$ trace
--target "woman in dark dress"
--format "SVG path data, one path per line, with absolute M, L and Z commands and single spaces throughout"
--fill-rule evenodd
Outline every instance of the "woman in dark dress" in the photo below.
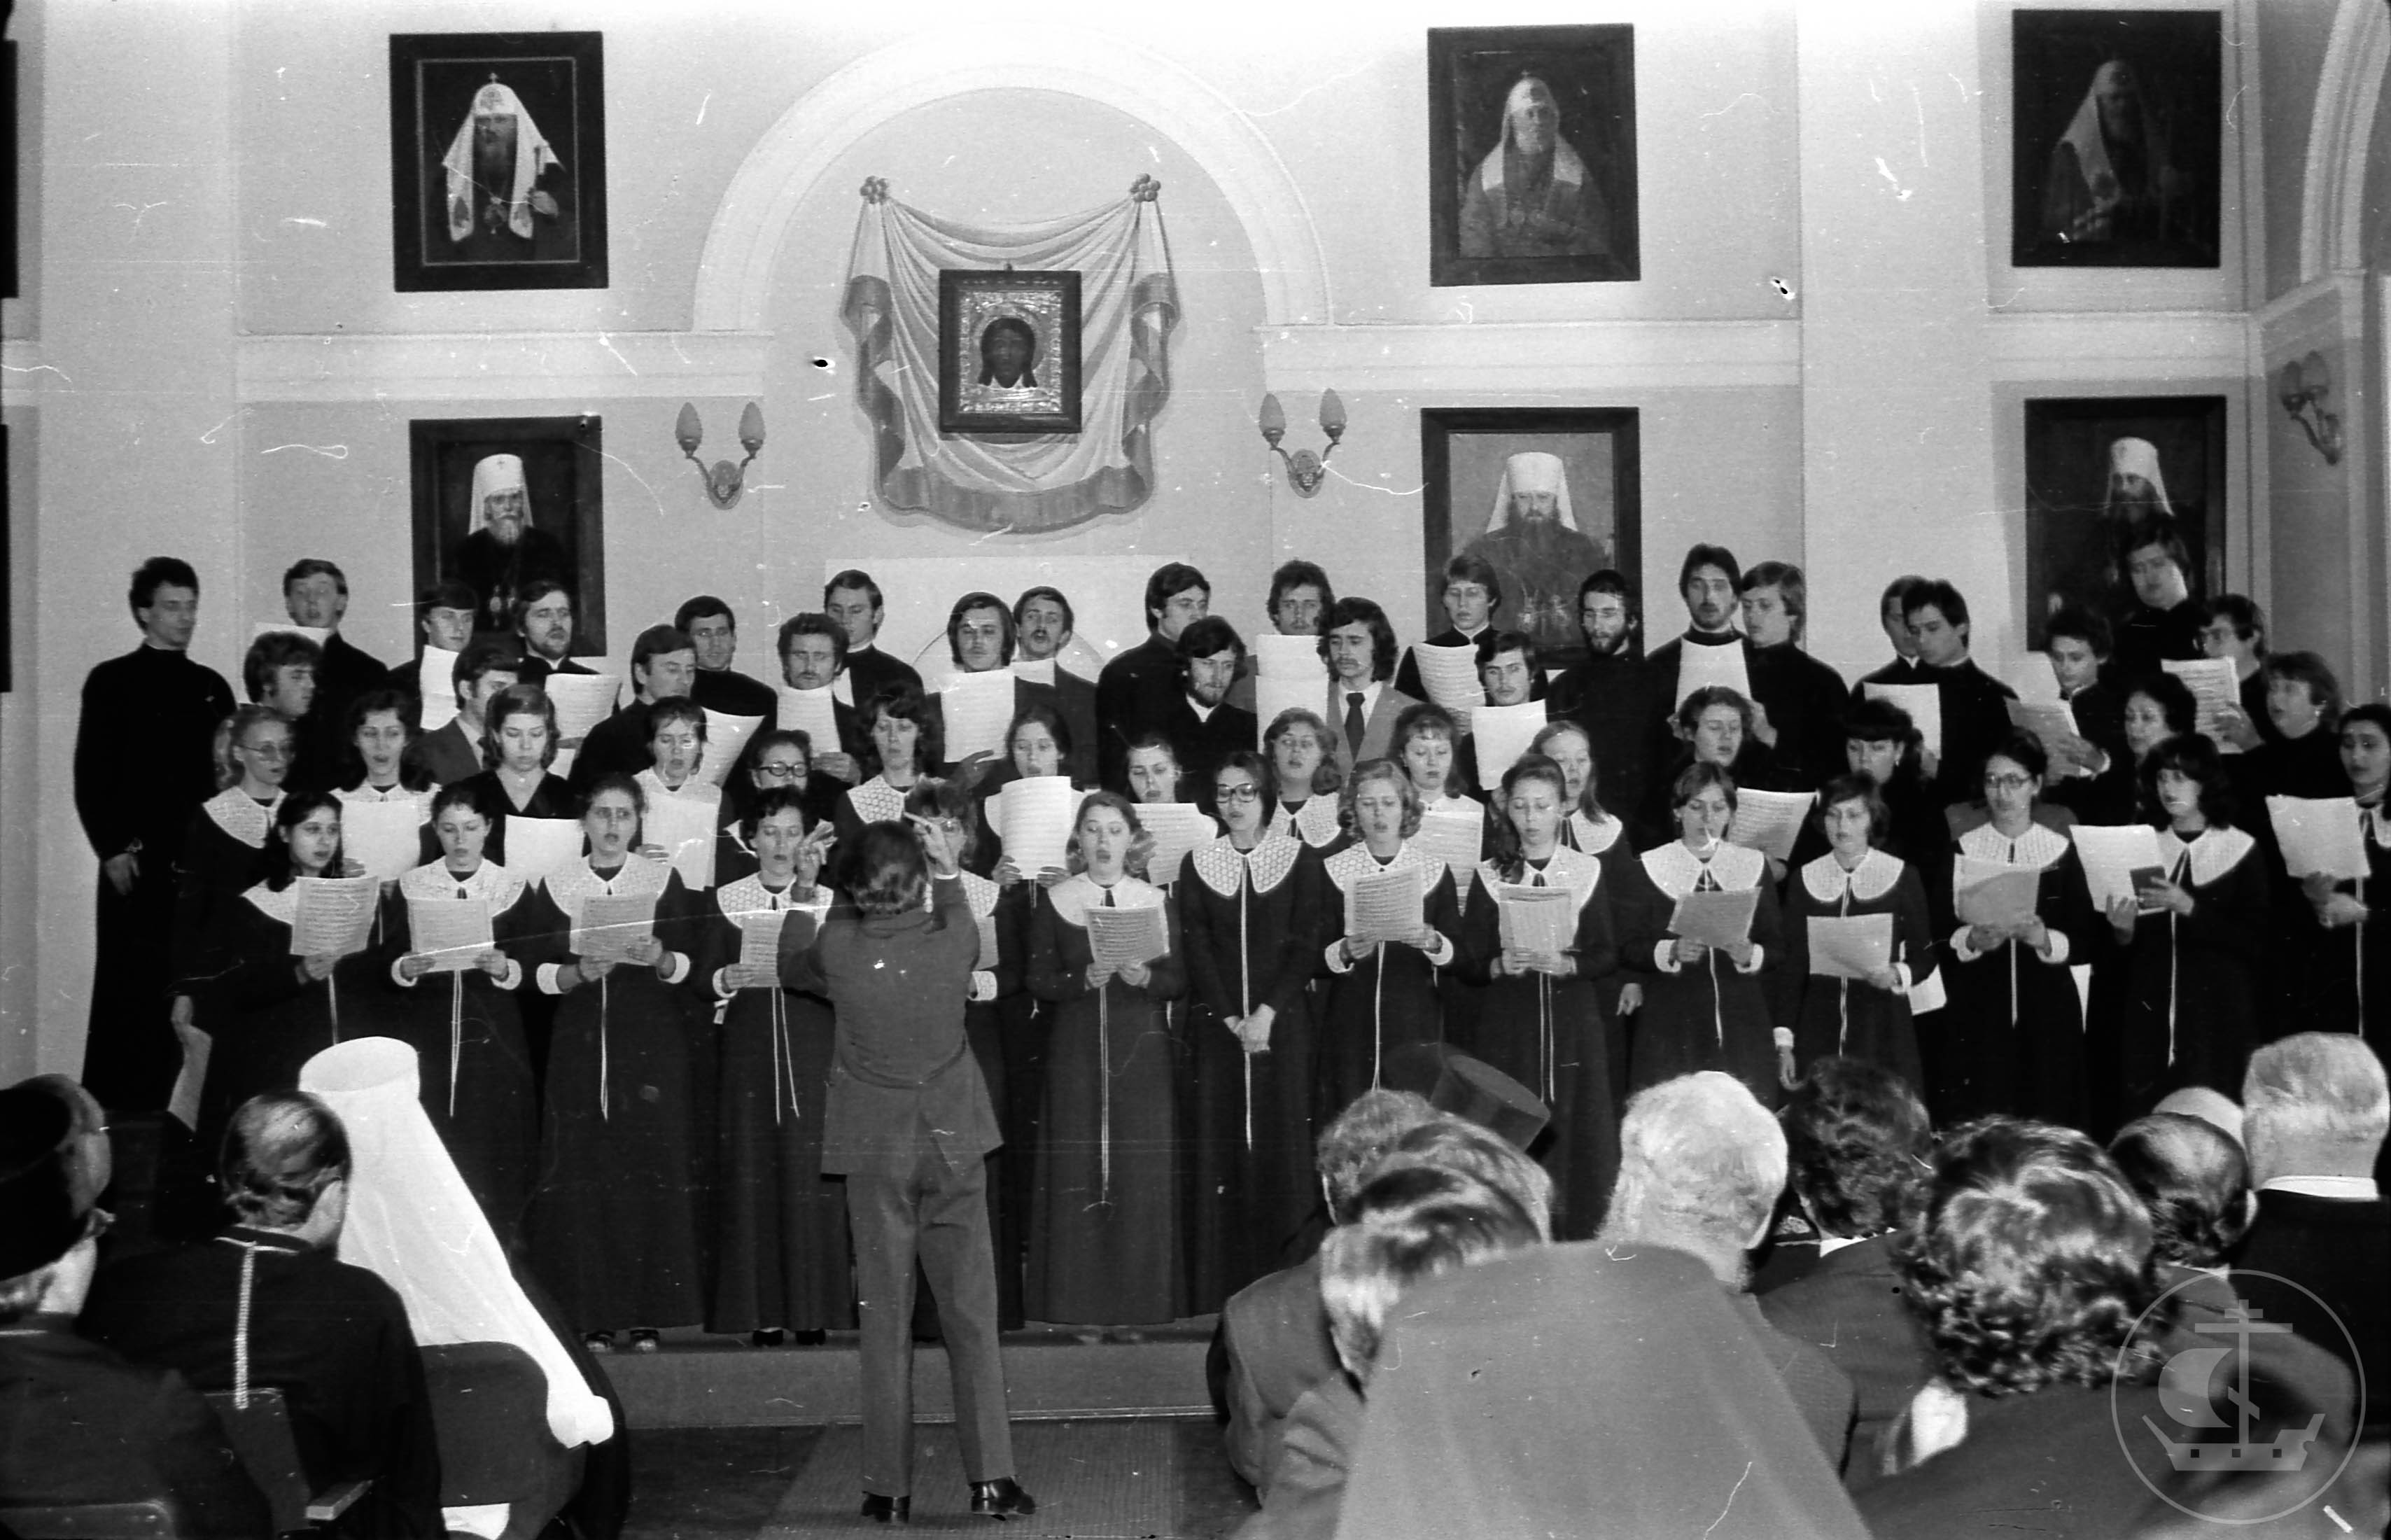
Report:
M 533 903 L 528 964 L 542 993 L 559 997 L 548 1065 L 539 1183 L 527 1227 L 533 1265 L 592 1351 L 612 1351 L 614 1331 L 629 1326 L 634 1350 L 653 1352 L 657 1328 L 698 1323 L 704 1316 L 697 1198 L 705 1167 L 697 1144 L 697 1041 L 712 1032 L 687 988 L 699 912 L 668 863 L 637 853 L 643 796 L 634 780 L 617 772 L 594 783 L 582 822 L 589 850 L 588 857 L 548 878 Z M 586 954 L 597 938 L 581 930 L 586 911 L 601 897 L 653 900 L 652 934 Z
M 478 776 L 445 788 L 433 799 L 432 826 L 443 858 L 407 873 L 384 906 L 384 951 L 391 977 L 404 991 L 391 1030 L 418 1053 L 420 1094 L 425 1111 L 502 1243 L 512 1247 L 520 1233 L 534 1184 L 538 1114 L 537 1092 L 520 1004 L 526 971 L 520 960 L 532 911 L 529 885 L 485 856 L 491 819 Z M 415 951 L 417 906 L 478 902 L 487 909 L 492 944 L 456 965 L 456 960 Z
M 439 854 L 428 825 L 434 784 L 412 751 L 416 732 L 410 724 L 411 699 L 399 691 L 381 689 L 360 694 L 348 707 L 344 742 L 347 749 L 333 789 L 343 808 L 344 848 L 362 860 L 361 834 L 354 809 L 387 804 L 407 804 L 413 816 L 421 859 L 433 859 Z M 398 874 L 382 870 L 373 874 L 385 879 L 385 897 Z
M 231 963 L 214 951 L 225 933 L 222 918 L 247 890 L 274 873 L 285 856 L 271 835 L 292 760 L 295 742 L 289 724 L 273 710 L 252 704 L 238 707 L 217 729 L 214 754 L 220 790 L 195 813 L 177 861 L 177 891 L 171 939 L 172 1018 L 176 1027 L 213 1031 L 221 977 Z
M 1635 1019 L 1629 1050 L 1631 1091 L 1695 1071 L 1713 1068 L 1736 1075 L 1766 1106 L 1782 1099 L 1768 989 L 1782 951 L 1780 915 L 1763 853 L 1725 842 L 1736 805 L 1737 784 L 1725 769 L 1706 760 L 1682 769 L 1669 790 L 1679 838 L 1644 852 L 1621 899 L 1620 959 L 1643 985 L 1644 1002 Z M 1757 893 L 1745 939 L 1731 947 L 1712 948 L 1672 929 L 1676 902 L 1690 893 L 1748 890 Z
M 758 860 L 757 871 L 713 890 L 700 942 L 698 978 L 723 1005 L 715 1096 L 717 1136 L 713 1156 L 713 1274 L 705 1319 L 708 1331 L 747 1335 L 757 1347 L 778 1345 L 789 1330 L 816 1342 L 825 1329 L 852 1329 L 856 1321 L 844 1192 L 821 1173 L 826 1088 L 833 1049 L 834 1016 L 826 1002 L 779 987 L 780 948 L 808 949 L 831 903 L 831 893 L 815 882 L 830 842 L 826 826 L 808 831 L 798 792 L 783 789 L 762 792 L 743 822 L 742 835 Z M 768 963 L 743 964 L 743 936 L 750 925 L 779 935 Z
M 485 770 L 461 783 L 478 787 L 480 805 L 488 810 L 492 822 L 485 847 L 485 860 L 503 865 L 507 862 L 506 832 L 509 816 L 578 821 L 582 814 L 580 800 L 565 779 L 549 771 L 557 756 L 559 741 L 554 706 L 546 693 L 536 685 L 517 684 L 501 691 L 486 706 L 482 748 Z
M 1460 917 L 1453 877 L 1444 864 L 1408 843 L 1419 823 L 1418 805 L 1411 782 L 1393 759 L 1364 760 L 1354 768 L 1340 797 L 1351 841 L 1325 859 L 1314 936 L 1323 986 L 1317 1031 L 1318 1073 L 1313 1115 L 1324 1125 L 1364 1092 L 1381 1086 L 1391 1065 L 1401 1080 L 1432 1079 L 1432 1070 L 1411 1074 L 1410 1062 L 1422 1056 L 1404 1050 L 1440 1046 L 1443 1040 L 1438 978 L 1457 961 Z M 1383 941 L 1348 934 L 1347 896 L 1364 881 L 1387 873 L 1408 874 L 1419 904 L 1417 923 L 1407 937 Z
M 1317 952 L 1312 933 L 1321 876 L 1299 839 L 1264 827 L 1275 791 L 1268 761 L 1249 750 L 1224 756 L 1211 789 L 1228 833 L 1192 852 L 1177 891 L 1194 1002 L 1189 1016 L 1189 1063 L 1183 1106 L 1183 1184 L 1191 1313 L 1210 1313 L 1253 1279 L 1312 1254 L 1322 1223 L 1310 1118 L 1313 1044 L 1307 985 Z
M 901 819 L 905 794 L 943 755 L 942 718 L 918 688 L 899 682 L 887 687 L 867 703 L 859 703 L 862 728 L 871 744 L 877 772 L 868 780 L 847 790 L 839 801 L 834 822 L 837 836 L 852 847 L 865 824 Z
M 1915 1092 L 1922 1083 L 1922 1069 L 1908 991 L 1935 970 L 1926 887 L 1909 862 L 1880 847 L 1879 840 L 1894 820 L 1875 781 L 1862 772 L 1833 778 L 1823 789 L 1816 820 L 1829 850 L 1798 867 L 1787 887 L 1786 964 L 1779 974 L 1784 1003 L 1778 1016 L 1794 1024 L 1796 1073 L 1803 1075 L 1819 1058 L 1841 1057 L 1871 1063 L 1899 1077 Z M 1889 915 L 1891 944 L 1887 961 L 1864 979 L 1813 973 L 1809 930 L 1811 921 L 1870 916 Z
M 1328 754 L 1331 731 L 1317 714 L 1300 707 L 1282 711 L 1265 731 L 1263 751 L 1271 760 L 1277 799 L 1269 815 L 1269 827 L 1274 832 L 1293 834 L 1309 848 L 1325 852 L 1341 848 L 1348 835 L 1340 817 L 1340 783 L 1337 759 Z
M 1548 1136 L 1531 1149 L 1556 1179 L 1556 1236 L 1588 1239 L 1598 1228 L 1619 1162 L 1617 1120 L 1606 1040 L 1611 1032 L 1596 983 L 1619 966 L 1601 858 L 1568 848 L 1559 838 L 1569 808 L 1564 772 L 1551 759 L 1530 753 L 1506 773 L 1497 803 L 1506 822 L 1490 859 L 1478 869 L 1480 899 L 1463 912 L 1461 960 L 1456 970 L 1480 983 L 1476 1054 L 1535 1092 L 1551 1110 Z M 1569 892 L 1572 939 L 1563 951 L 1540 950 L 1505 941 L 1502 910 L 1519 888 L 1561 888 Z
M 1998 1111 L 2080 1128 L 2089 1106 L 2082 1003 L 2070 969 L 2076 950 L 2097 940 L 2095 914 L 2073 841 L 2035 818 L 2048 760 L 2033 734 L 2014 731 L 1986 760 L 1983 783 L 1989 821 L 1957 839 L 1951 878 L 1931 894 L 1935 928 L 1948 949 L 1941 965 L 1948 1003 L 1921 1041 L 1928 1102 L 1939 1128 Z M 2033 913 L 2020 924 L 1969 924 L 1959 920 L 1957 890 L 1973 876 L 2005 868 L 2036 873 L 2037 891 Z
M 1185 955 L 1176 913 L 1160 889 L 1126 874 L 1141 831 L 1133 806 L 1116 793 L 1098 791 L 1082 802 L 1074 829 L 1079 874 L 1043 892 L 1030 919 L 1027 977 L 1030 990 L 1053 1008 L 1040 1166 L 1029 1246 L 1026 1309 L 1032 1319 L 1101 1326 L 1131 1326 L 1166 1322 L 1185 1314 L 1179 1247 L 1173 1045 L 1169 1039 L 1165 1004 L 1186 990 Z M 1170 950 L 1162 956 L 1108 970 L 1095 962 L 1086 915 L 1097 908 L 1162 910 Z

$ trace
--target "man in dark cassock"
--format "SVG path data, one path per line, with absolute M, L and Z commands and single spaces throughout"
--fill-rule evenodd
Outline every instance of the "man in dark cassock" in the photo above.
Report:
M 176 891 L 175 865 L 186 830 L 200 806 L 218 790 L 213 741 L 218 724 L 235 709 L 234 694 L 223 677 L 186 656 L 198 616 L 199 584 L 191 566 L 176 558 L 157 556 L 135 572 L 127 602 L 143 639 L 136 651 L 95 666 L 84 683 L 74 761 L 74 796 L 78 814 L 99 863 L 96 969 L 84 1081 L 106 1106 L 125 1112 L 163 1108 L 181 1066 L 181 1049 L 167 1017 L 168 947 Z
M 407 695 L 414 704 L 411 714 L 420 722 L 422 689 L 422 648 L 437 648 L 452 654 L 460 654 L 471 639 L 476 601 L 473 591 L 453 577 L 436 584 L 420 592 L 415 607 L 420 640 L 417 656 L 389 670 L 388 686 Z
M 951 607 L 947 627 L 950 658 L 958 675 L 999 672 L 1008 668 L 1016 649 L 1017 630 L 1012 611 L 995 594 L 976 590 L 958 599 Z M 1061 717 L 1064 705 L 1057 687 L 1017 677 L 1013 681 L 1011 717 L 1014 720 L 1030 705 L 1043 705 Z M 1007 744 L 981 763 L 974 786 L 980 790 L 989 790 L 1015 778 Z M 943 692 L 930 695 L 928 705 L 944 724 Z M 942 729 L 941 742 L 949 742 Z
M 2135 601 L 2115 632 L 2115 657 L 2120 678 L 2132 679 L 2161 671 L 2163 662 L 2193 660 L 2204 656 L 2200 636 L 2207 619 L 2205 607 L 2192 593 L 2189 576 L 2192 563 L 2179 527 L 2173 519 L 2151 517 L 2137 522 L 2118 541 L 2119 562 Z
M 1971 625 L 1965 598 L 1946 580 L 1935 579 L 1914 586 L 1906 602 L 1906 615 L 1919 641 L 1919 665 L 1914 683 L 1933 685 L 1938 691 L 1942 731 L 1940 758 L 1932 780 L 1945 805 L 1981 798 L 1984 763 L 2010 731 L 2007 705 L 2016 693 L 2006 684 L 1984 672 L 1970 656 Z
M 874 642 L 885 616 L 883 595 L 875 581 L 867 574 L 853 568 L 837 573 L 824 585 L 823 613 L 841 627 L 846 638 L 842 680 L 852 694 L 849 703 L 859 709 L 888 686 L 901 682 L 921 690 L 921 676 L 910 664 L 878 649 Z
M 691 695 L 701 706 L 729 716 L 771 718 L 777 707 L 777 692 L 769 686 L 733 668 L 737 641 L 735 616 L 727 602 L 711 595 L 701 595 L 685 602 L 676 613 L 674 626 L 690 637 L 695 653 L 696 671 Z
M 1151 629 L 1147 640 L 1106 661 L 1096 685 L 1099 777 L 1104 787 L 1126 793 L 1128 746 L 1144 732 L 1157 729 L 1173 694 L 1179 665 L 1175 643 L 1181 631 L 1208 615 L 1211 587 L 1199 569 L 1174 562 L 1156 570 L 1148 578 L 1143 608 Z
M 1182 785 L 1208 814 L 1215 814 L 1213 777 L 1221 759 L 1234 751 L 1249 750 L 1259 740 L 1260 729 L 1253 713 L 1223 703 L 1245 654 L 1245 645 L 1228 620 L 1209 615 L 1183 629 L 1174 644 L 1181 669 L 1179 693 L 1160 720 L 1159 729 L 1170 744 L 1182 774 Z
M 1450 623 L 1446 628 L 1427 638 L 1424 645 L 1446 647 L 1479 641 L 1493 633 L 1496 615 L 1503 611 L 1502 576 L 1491 562 L 1473 549 L 1453 556 L 1445 564 L 1441 602 Z M 1423 701 L 1430 699 L 1414 648 L 1404 647 L 1395 676 L 1397 692 Z M 1322 628 L 1331 600 L 1315 615 L 1312 628 L 1316 633 Z
M 1596 757 L 1596 794 L 1606 808 L 1634 810 L 1645 804 L 1652 743 L 1650 723 L 1663 715 L 1640 650 L 1640 618 L 1623 574 L 1609 568 L 1588 575 L 1578 586 L 1577 620 L 1588 652 L 1584 661 L 1564 671 L 1549 687 L 1547 701 L 1550 718 L 1573 720 L 1584 729 Z
M 1926 580 L 1919 575 L 1905 575 L 1893 580 L 1881 593 L 1880 603 L 1880 624 L 1895 654 L 1891 662 L 1862 677 L 1855 691 L 1868 683 L 1906 684 L 1919 682 L 1918 641 L 1906 620 L 1906 602 L 1911 589 Z
M 455 551 L 449 570 L 477 593 L 476 632 L 506 633 L 514 628 L 516 604 L 533 578 L 547 577 L 562 582 L 570 576 L 567 555 L 558 537 L 535 525 L 521 457 L 498 453 L 482 459 L 474 467 L 469 498 L 469 532 Z
M 308 557 L 293 564 L 284 573 L 283 590 L 287 614 L 294 624 L 323 629 L 322 654 L 315 671 L 315 695 L 304 730 L 310 740 L 303 753 L 328 778 L 334 778 L 346 755 L 346 718 L 350 705 L 365 693 L 386 686 L 390 674 L 385 665 L 348 642 L 339 630 L 349 602 L 348 585 L 341 567 L 327 560 Z
M 1093 784 L 1098 771 L 1096 682 L 1062 666 L 1059 654 L 1072 641 L 1076 618 L 1066 596 L 1051 586 L 1037 586 L 1023 591 L 1013 606 L 1018 656 L 1028 663 L 1052 662 L 1060 711 L 1072 737 L 1072 750 L 1066 759 L 1066 770 L 1080 784 Z
M 1747 638 L 1747 671 L 1754 704 L 1764 715 L 1759 735 L 1774 749 L 1775 761 L 1791 791 L 1813 791 L 1847 770 L 1842 720 L 1847 699 L 1845 684 L 1837 670 L 1803 650 L 1806 612 L 1806 586 L 1802 569 L 1787 563 L 1763 562 L 1745 573 L 1740 585 L 1741 609 Z
M 521 682 L 541 684 L 551 675 L 594 675 L 597 671 L 569 654 L 575 633 L 575 610 L 572 593 L 560 577 L 540 576 L 528 579 L 517 592 L 512 625 L 523 652 Z

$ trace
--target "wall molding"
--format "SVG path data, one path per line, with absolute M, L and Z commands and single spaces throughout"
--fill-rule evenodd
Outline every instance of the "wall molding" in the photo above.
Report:
M 1801 322 L 1790 319 L 1723 321 L 1683 320 L 1266 327 L 1257 329 L 1268 388 L 1433 392 L 1438 395 L 1568 392 L 1578 395 L 1678 389 L 1795 387 L 1801 383 Z
M 2354 343 L 2362 338 L 2365 325 L 2365 279 L 2361 272 L 2343 271 L 2322 274 L 2275 298 L 2251 317 L 2253 363 L 2257 373 L 2270 374 L 2289 359 L 2339 343 Z
M 235 349 L 238 399 L 242 403 L 280 402 L 601 400 L 676 397 L 761 397 L 771 336 L 764 332 L 524 332 L 513 333 L 251 336 L 240 340 Z
M 2199 310 L 2137 313 L 1994 313 L 1985 326 L 1991 380 L 1997 382 L 2058 381 L 2156 382 L 2243 377 L 2249 371 L 2250 320 L 2242 311 Z
M 767 327 L 774 268 L 786 230 L 815 185 L 856 144 L 903 112 L 970 91 L 1037 89 L 1086 97 L 1150 125 L 1183 149 L 1218 185 L 1247 233 L 1263 285 L 1266 318 L 1274 323 L 1318 323 L 1332 316 L 1325 259 L 1301 190 L 1268 138 L 1228 98 L 1182 65 L 1155 52 L 1079 27 L 1021 25 L 942 28 L 924 32 L 849 63 L 801 96 L 748 152 L 725 191 L 702 251 L 692 316 L 697 331 L 762 331 Z
M 2311 119 L 2304 168 L 2300 220 L 2299 277 L 2303 284 L 2331 272 L 2363 266 L 2364 195 L 2369 149 L 2386 72 L 2391 72 L 2391 9 L 2380 0 L 2340 0 L 2328 42 Z

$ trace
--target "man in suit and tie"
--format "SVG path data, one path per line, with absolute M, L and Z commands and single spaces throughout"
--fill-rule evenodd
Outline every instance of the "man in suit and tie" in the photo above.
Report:
M 1041 585 L 1024 590 L 1013 606 L 1016 656 L 1028 663 L 1051 662 L 1062 715 L 1072 739 L 1072 748 L 1066 759 L 1066 770 L 1079 783 L 1092 783 L 1096 776 L 1098 739 L 1095 682 L 1063 666 L 1059 654 L 1072 641 L 1076 618 L 1069 600 L 1058 589 Z
M 1397 644 L 1394 631 L 1382 608 L 1371 600 L 1350 597 L 1338 600 L 1326 615 L 1320 649 L 1331 673 L 1324 718 L 1331 729 L 1330 753 L 1346 775 L 1361 761 L 1390 754 L 1394 723 L 1403 709 L 1418 702 L 1389 683 L 1397 665 Z

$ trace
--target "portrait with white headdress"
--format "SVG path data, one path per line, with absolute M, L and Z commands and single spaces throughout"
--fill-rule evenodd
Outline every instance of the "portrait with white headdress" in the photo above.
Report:
M 1493 567 L 1499 593 L 1495 624 L 1527 634 L 1536 644 L 1540 661 L 1557 668 L 1581 659 L 1585 646 L 1577 614 L 1579 586 L 1591 574 L 1621 564 L 1633 542 L 1633 489 L 1622 492 L 1621 466 L 1634 464 L 1635 412 L 1583 409 L 1489 413 L 1428 411 L 1430 489 L 1428 514 L 1430 572 L 1441 573 L 1447 556 L 1477 557 Z M 1442 590 L 1440 577 L 1429 584 L 1431 599 Z M 1493 431 L 1469 431 L 1484 420 Z
M 2224 500 L 2228 493 L 2225 400 L 2221 395 L 2029 400 L 2025 405 L 2027 645 L 2040 647 L 2049 615 L 2071 604 L 2118 622 L 2134 613 L 2137 602 L 2121 568 L 2121 552 L 2132 533 L 2160 526 L 2179 534 L 2191 560 L 2184 576 L 2196 587 L 2220 575 L 2208 573 L 2208 552 L 2221 549 Z
M 2069 18 L 2063 13 L 2022 13 L 2017 19 L 2017 264 L 2081 264 L 2214 267 L 2218 251 L 2220 24 L 2216 12 Z
M 392 38 L 394 104 L 410 128 L 397 149 L 394 187 L 398 289 L 546 287 L 604 287 L 601 33 L 402 34 Z

